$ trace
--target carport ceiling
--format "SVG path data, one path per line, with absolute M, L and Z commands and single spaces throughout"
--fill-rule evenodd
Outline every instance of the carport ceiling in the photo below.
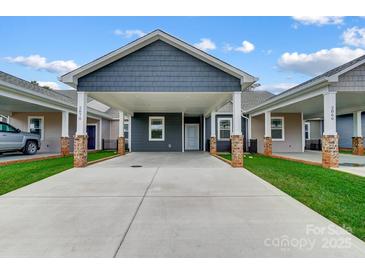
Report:
M 324 96 L 321 95 L 296 103 L 283 107 L 277 109 L 272 113 L 281 113 L 279 112 L 288 113 L 294 113 L 303 112 L 304 119 L 315 118 L 323 118 L 323 97 Z M 365 97 L 359 93 L 353 92 L 338 92 L 336 98 L 336 108 L 337 114 L 345 114 L 350 113 L 357 110 L 365 110 Z
M 55 112 L 56 110 L 38 105 L 29 103 L 6 97 L 0 96 L 0 112 Z
M 232 99 L 232 92 L 150 92 L 90 92 L 89 96 L 103 103 L 112 107 L 129 113 L 140 112 L 183 112 L 187 114 L 203 114 L 210 111 L 214 111 L 214 109 L 220 107 Z

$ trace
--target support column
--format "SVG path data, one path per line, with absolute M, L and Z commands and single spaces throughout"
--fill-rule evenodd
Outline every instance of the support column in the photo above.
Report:
M 337 167 L 339 166 L 339 154 L 338 141 L 338 137 L 336 129 L 336 92 L 327 92 L 323 95 L 324 97 L 324 131 L 322 139 L 322 166 L 326 168 Z
M 77 92 L 77 129 L 76 134 L 74 140 L 74 167 L 85 167 L 87 164 L 87 133 L 86 129 L 87 123 L 87 93 L 83 92 Z
M 60 142 L 60 153 L 62 157 L 67 156 L 70 154 L 70 150 L 69 131 L 69 112 L 65 111 L 63 111 L 62 114 L 62 128 Z
M 118 144 L 118 154 L 123 155 L 125 155 L 125 144 L 124 127 L 124 113 L 121 111 L 119 111 L 119 121 L 118 126 L 119 124 Z
M 364 145 L 362 133 L 362 112 L 360 111 L 358 111 L 353 113 L 353 128 L 352 147 L 352 154 L 355 155 L 360 155 L 360 156 L 364 155 Z
M 211 115 L 211 128 L 210 145 L 210 154 L 216 154 L 217 152 L 216 128 L 216 119 L 215 112 L 212 112 Z
M 265 112 L 265 124 L 264 143 L 264 155 L 269 156 L 273 155 L 272 154 L 272 146 L 271 127 L 271 112 Z
M 242 134 L 241 115 L 242 115 L 241 108 L 242 110 L 241 103 L 241 92 L 234 92 L 233 95 L 233 130 L 231 138 L 231 143 L 232 167 L 243 167 L 243 138 Z

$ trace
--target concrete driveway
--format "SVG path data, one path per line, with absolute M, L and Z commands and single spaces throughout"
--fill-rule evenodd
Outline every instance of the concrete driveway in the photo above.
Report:
M 72 169 L 0 197 L 0 257 L 6 257 L 365 257 L 365 244 L 345 231 L 249 172 L 243 169 L 234 169 L 206 153 L 132 153 L 125 156 L 116 158 L 82 169 Z M 129 167 L 132 165 L 141 165 L 142 167 Z

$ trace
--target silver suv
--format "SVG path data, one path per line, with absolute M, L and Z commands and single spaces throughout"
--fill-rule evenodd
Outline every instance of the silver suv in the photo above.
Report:
M 20 151 L 25 154 L 32 155 L 36 153 L 40 148 L 41 143 L 39 135 L 27 132 L 23 132 L 15 128 L 9 124 L 0 121 L 0 154 L 7 152 L 11 152 Z

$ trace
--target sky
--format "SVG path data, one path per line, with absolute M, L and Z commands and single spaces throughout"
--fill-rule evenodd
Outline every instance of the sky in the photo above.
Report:
M 160 29 L 207 52 L 212 55 L 258 78 L 261 85 L 258 89 L 267 90 L 277 94 L 291 87 L 359 56 L 365 54 L 365 17 L 308 16 L 286 17 L 265 17 L 260 17 L 0 17 L 0 70 L 29 81 L 33 80 L 56 89 L 69 89 L 57 80 L 59 76 L 124 45 L 156 29 Z

